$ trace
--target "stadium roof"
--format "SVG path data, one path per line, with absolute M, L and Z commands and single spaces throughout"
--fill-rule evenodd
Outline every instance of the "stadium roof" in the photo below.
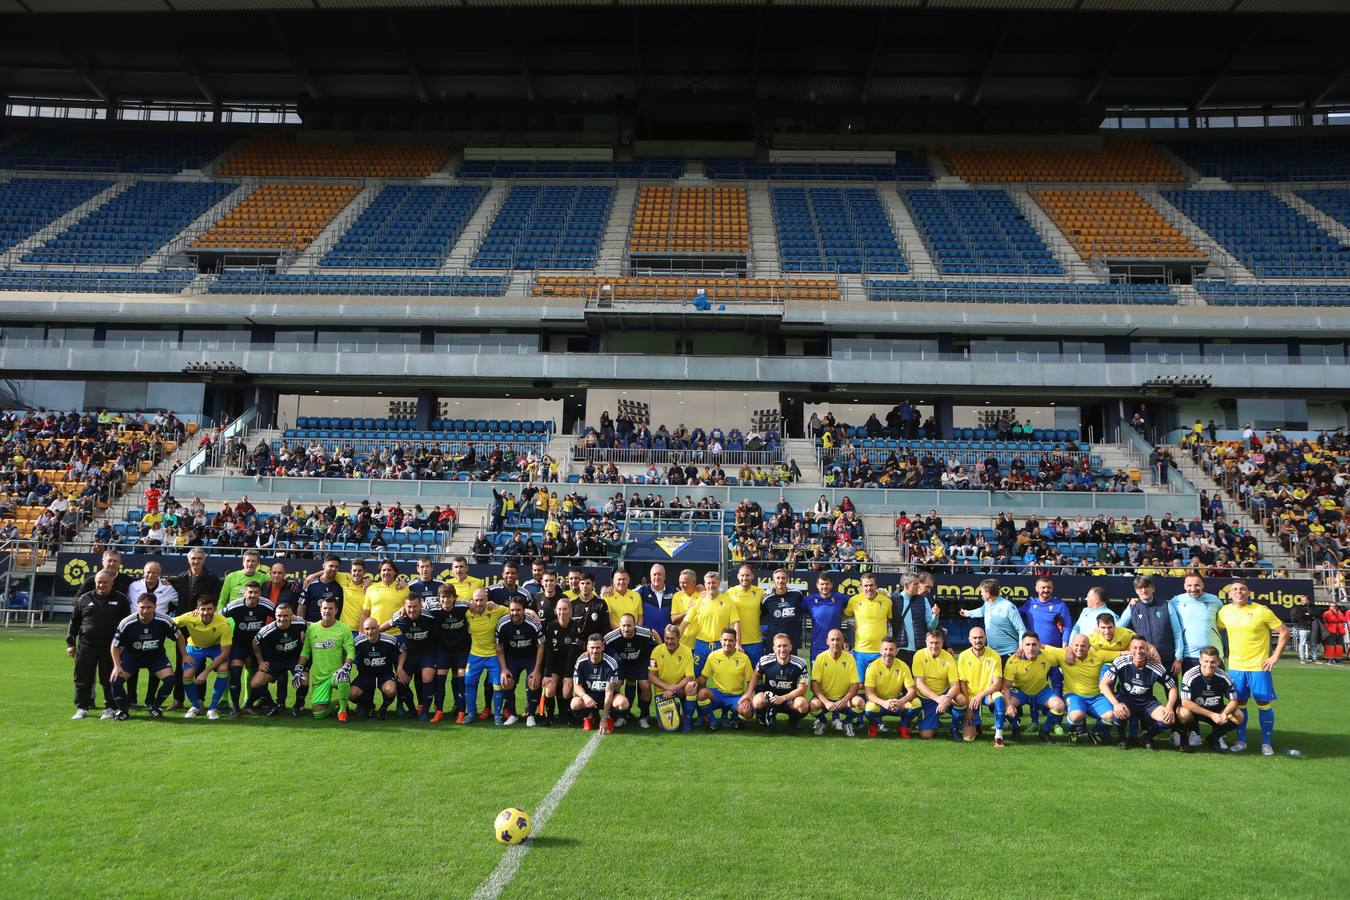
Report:
M 1345 41 L 1350 3 L 1343 0 L 884 0 L 800 3 L 795 0 L 708 0 L 674 4 L 651 0 L 252 0 L 0 0 L 0 92 L 11 96 L 86 97 L 101 100 L 181 99 L 212 103 L 386 101 L 416 103 L 630 103 L 641 98 L 750 98 L 757 108 L 767 103 L 952 108 L 1028 105 L 1203 108 L 1350 104 L 1350 52 Z

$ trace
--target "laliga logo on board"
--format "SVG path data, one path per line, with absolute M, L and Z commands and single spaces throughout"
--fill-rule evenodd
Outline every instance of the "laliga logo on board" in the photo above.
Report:
M 1270 607 L 1277 606 L 1290 609 L 1302 603 L 1306 595 L 1300 593 L 1266 589 L 1261 591 L 1252 591 L 1250 601 Z M 1226 585 L 1219 590 L 1218 595 L 1223 602 L 1228 602 L 1230 585 Z M 1248 583 L 1250 588 L 1252 583 Z
M 89 564 L 83 558 L 74 558 L 69 561 L 63 569 L 62 576 L 69 586 L 78 587 L 87 579 L 91 571 Z

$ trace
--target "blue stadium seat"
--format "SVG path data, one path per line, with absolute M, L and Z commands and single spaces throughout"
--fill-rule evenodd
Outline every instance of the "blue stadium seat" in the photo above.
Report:
M 475 268 L 548 269 L 589 269 L 593 267 L 613 201 L 614 189 L 608 186 L 520 185 L 510 190 L 470 265 Z
M 1033 227 L 1006 192 L 999 189 L 963 190 L 909 189 L 902 194 L 930 253 L 943 275 L 1062 275 L 1062 269 Z
M 439 267 L 488 191 L 480 185 L 434 186 L 401 184 L 385 187 L 319 263 L 324 267 L 390 268 L 434 268 Z
M 890 221 L 874 188 L 807 188 L 773 188 L 771 195 L 776 233 L 784 272 L 835 271 L 849 273 L 865 272 L 898 274 L 907 272 L 908 268 L 893 233 Z

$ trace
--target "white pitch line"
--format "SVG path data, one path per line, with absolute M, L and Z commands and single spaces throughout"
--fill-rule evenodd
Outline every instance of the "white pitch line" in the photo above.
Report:
M 603 733 L 597 732 L 591 737 L 540 804 L 532 818 L 531 837 L 520 844 L 509 847 L 493 872 L 477 889 L 472 896 L 473 900 L 496 900 L 513 879 L 533 841 L 540 833 L 557 807 L 571 789 L 577 778 L 598 746 Z

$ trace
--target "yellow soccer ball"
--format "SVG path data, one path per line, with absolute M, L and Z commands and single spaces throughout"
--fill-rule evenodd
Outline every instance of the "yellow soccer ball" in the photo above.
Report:
M 506 845 L 516 845 L 528 838 L 531 832 L 531 825 L 529 815 L 518 808 L 508 808 L 501 811 L 496 818 L 494 825 L 494 833 L 497 841 Z

